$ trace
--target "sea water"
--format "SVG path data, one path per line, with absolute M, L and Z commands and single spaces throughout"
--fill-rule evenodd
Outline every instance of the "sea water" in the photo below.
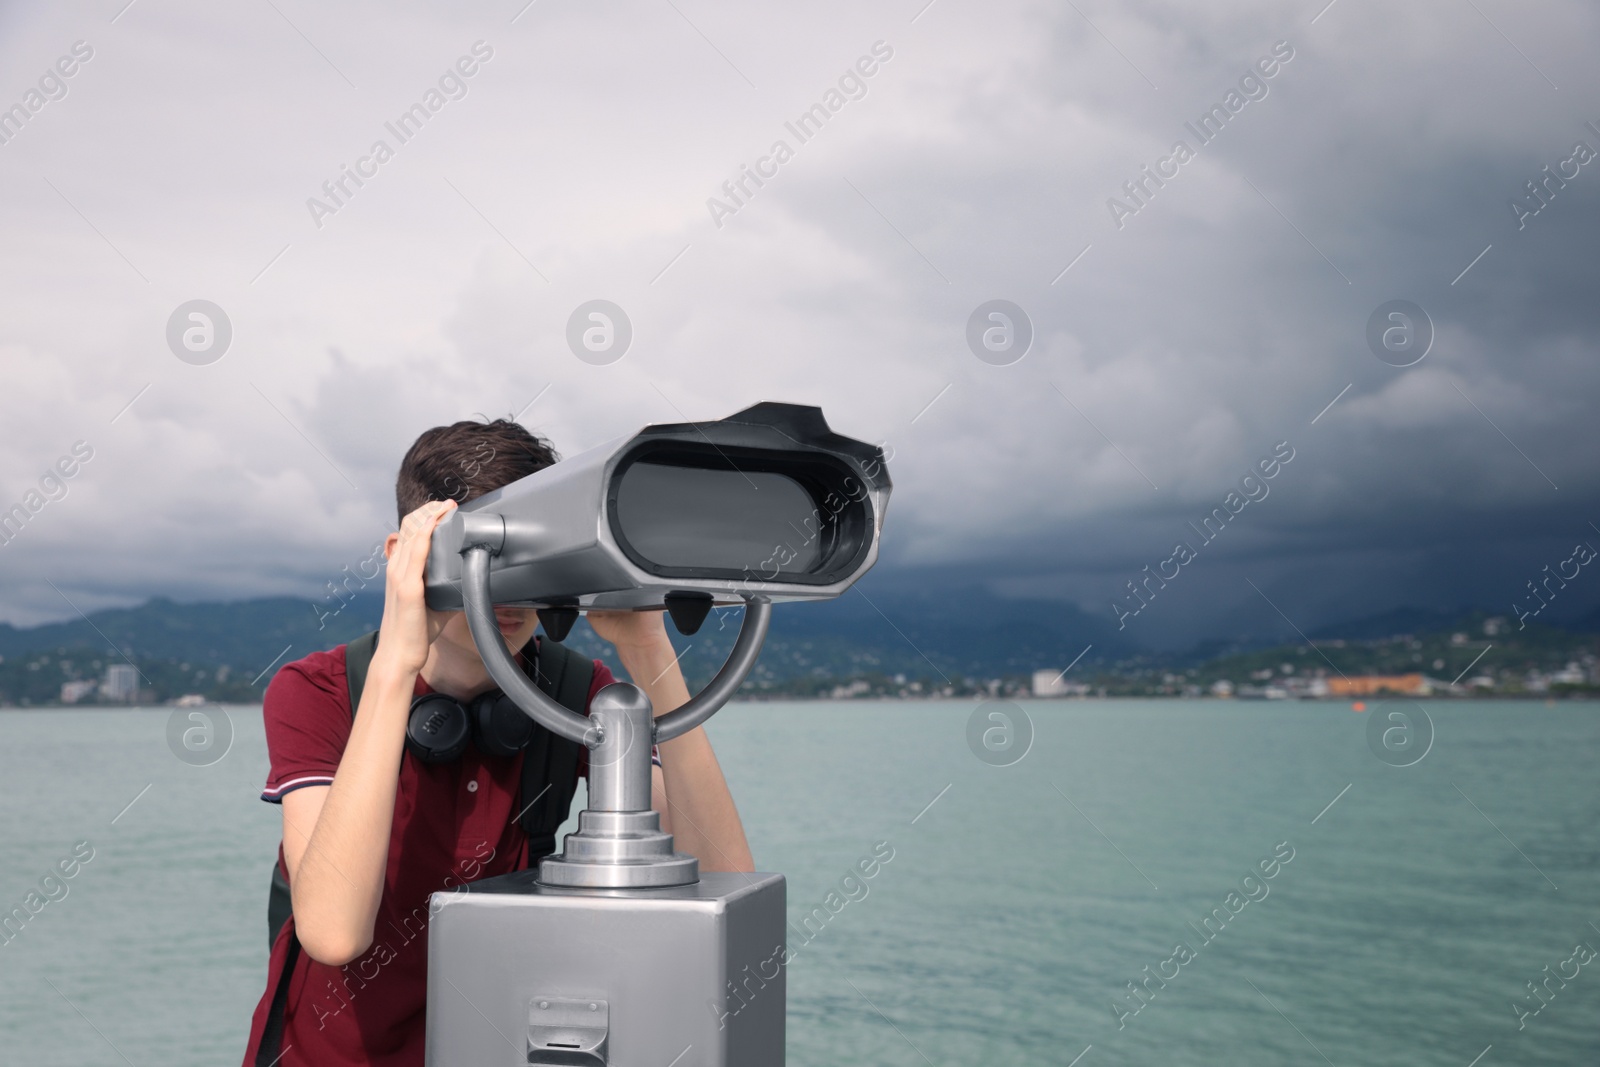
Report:
M 1432 747 L 1409 767 L 1380 761 L 1368 739 L 1368 720 L 1391 705 L 1206 701 L 1020 701 L 1009 707 L 953 702 L 746 703 L 727 708 L 709 727 L 760 867 L 789 876 L 789 1062 L 794 1065 L 1351 1065 L 1586 1064 L 1600 1059 L 1600 959 L 1581 965 L 1580 943 L 1600 950 L 1600 709 L 1591 704 L 1483 702 L 1392 705 L 1432 721 Z M 278 809 L 256 799 L 267 770 L 259 707 L 226 707 L 234 738 L 224 758 L 205 767 L 179 761 L 166 741 L 173 709 L 0 711 L 0 904 L 38 909 L 0 951 L 0 1061 L 22 1064 L 218 1065 L 238 1062 L 265 976 L 266 886 L 279 834 Z M 1014 746 L 998 758 L 975 740 L 1004 711 Z

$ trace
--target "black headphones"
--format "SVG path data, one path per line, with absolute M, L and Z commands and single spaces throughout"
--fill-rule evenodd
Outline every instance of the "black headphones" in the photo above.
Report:
M 508 697 L 497 689 L 475 697 L 468 706 L 446 694 L 435 692 L 416 697 L 411 705 L 406 734 L 406 747 L 423 763 L 433 764 L 455 760 L 463 754 L 470 740 L 487 756 L 512 757 L 528 745 L 533 736 L 535 723 Z

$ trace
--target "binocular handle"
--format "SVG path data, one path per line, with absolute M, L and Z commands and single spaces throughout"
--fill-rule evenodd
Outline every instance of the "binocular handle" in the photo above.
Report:
M 571 712 L 533 685 L 506 649 L 496 621 L 490 587 L 490 561 L 494 551 L 487 545 L 477 543 L 463 550 L 462 599 L 470 631 L 490 677 L 528 716 L 554 733 L 592 749 L 601 742 L 601 731 L 586 717 Z M 747 598 L 745 615 L 732 652 L 712 681 L 684 705 L 654 720 L 655 741 L 663 743 L 690 731 L 713 715 L 734 694 L 756 662 L 770 622 L 771 604 L 766 598 Z
M 754 665 L 762 647 L 770 623 L 771 601 L 762 597 L 746 598 L 745 613 L 738 636 L 728 658 L 711 681 L 685 704 L 654 720 L 655 741 L 659 743 L 669 741 L 690 731 L 711 717 L 734 695 Z

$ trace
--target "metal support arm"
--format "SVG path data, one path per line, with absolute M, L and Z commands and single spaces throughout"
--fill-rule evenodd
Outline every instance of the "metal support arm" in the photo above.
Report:
M 475 544 L 463 550 L 462 598 L 470 632 L 491 678 L 528 716 L 558 735 L 583 744 L 592 749 L 600 743 L 601 731 L 592 720 L 571 712 L 533 685 L 506 649 L 496 621 L 490 587 L 490 560 L 494 551 L 487 545 Z M 727 660 L 706 687 L 682 706 L 654 720 L 655 741 L 667 742 L 699 726 L 732 697 L 756 662 L 770 623 L 771 603 L 764 598 L 748 598 L 739 635 Z
M 654 720 L 655 738 L 658 743 L 669 741 L 697 727 L 718 711 L 736 692 L 754 665 L 764 642 L 770 621 L 771 603 L 764 598 L 751 598 L 746 601 L 745 613 L 738 636 L 728 658 L 713 679 L 684 705 Z
M 490 676 L 503 692 L 528 715 L 553 733 L 592 748 L 599 744 L 602 732 L 589 719 L 571 712 L 533 685 L 508 652 L 496 621 L 489 580 L 491 548 L 480 544 L 463 550 L 462 595 L 466 617 L 475 644 Z

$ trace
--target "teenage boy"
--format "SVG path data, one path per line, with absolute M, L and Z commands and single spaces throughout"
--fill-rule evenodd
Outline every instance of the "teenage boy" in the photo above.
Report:
M 345 646 L 313 654 L 280 669 L 266 691 L 263 712 L 271 766 L 262 799 L 282 806 L 283 832 L 278 862 L 291 890 L 292 912 L 272 944 L 267 987 L 254 1015 L 244 1066 L 423 1067 L 428 895 L 536 865 L 550 842 L 529 842 L 518 807 L 538 802 L 522 772 L 523 753 L 494 757 L 472 744 L 456 759 L 426 763 L 406 747 L 407 723 L 415 697 L 440 692 L 464 704 L 494 689 L 461 612 L 435 612 L 425 605 L 423 579 L 432 531 L 458 505 L 546 467 L 558 460 L 548 443 L 512 421 L 458 422 L 422 433 L 401 462 L 396 491 L 401 528 L 386 539 L 387 570 L 383 616 L 356 709 L 350 708 Z M 680 849 L 698 857 L 703 870 L 754 870 L 743 828 L 709 740 L 698 728 L 659 747 L 653 773 L 653 806 Z M 685 703 L 689 696 L 659 612 L 611 612 L 586 616 L 661 715 Z M 534 610 L 496 607 L 500 636 L 526 669 L 541 656 Z M 601 661 L 594 661 L 589 698 L 614 678 Z

